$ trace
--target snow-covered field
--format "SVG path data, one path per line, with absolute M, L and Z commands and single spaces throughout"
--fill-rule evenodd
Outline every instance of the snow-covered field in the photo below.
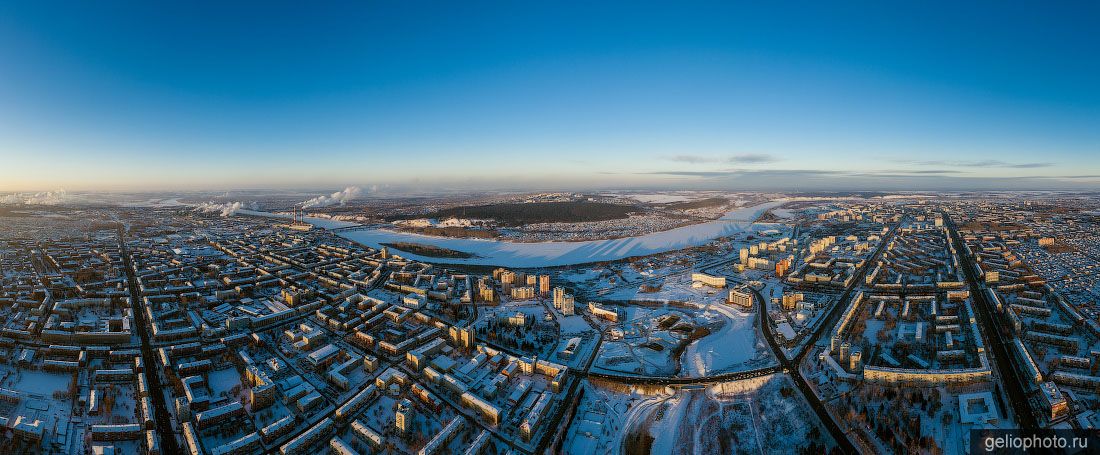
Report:
M 762 215 L 768 210 L 782 205 L 788 201 L 785 199 L 774 200 L 769 202 L 747 207 L 743 207 L 726 213 L 720 220 L 749 222 L 754 221 Z
M 4 367 L 0 369 L 0 386 L 19 391 L 50 398 L 54 392 L 67 390 L 71 379 L 71 375 L 54 373 L 47 371 Z
M 681 202 L 694 200 L 702 198 L 700 196 L 680 195 L 672 194 L 656 193 L 654 194 L 630 194 L 626 196 L 644 203 L 664 203 Z
M 624 332 L 624 338 L 604 341 L 593 368 L 603 373 L 627 375 L 700 377 L 764 367 L 775 364 L 776 360 L 756 329 L 754 313 L 742 312 L 719 299 L 709 304 L 665 305 L 653 307 L 623 306 L 624 322 L 619 326 Z M 690 333 L 702 329 L 708 331 L 698 337 L 688 337 Z M 663 325 L 663 321 L 673 321 Z
M 496 240 L 447 238 L 400 232 L 384 229 L 373 229 L 342 232 L 341 236 L 370 247 L 380 247 L 381 243 L 411 242 L 435 246 L 478 255 L 473 258 L 434 258 L 405 253 L 401 256 L 416 260 L 437 263 L 452 263 L 514 267 L 539 267 L 558 266 L 617 260 L 635 256 L 644 256 L 701 245 L 717 238 L 729 236 L 746 230 L 759 231 L 774 228 L 771 224 L 752 224 L 763 212 L 786 202 L 779 200 L 731 211 L 719 220 L 628 238 L 575 242 L 549 242 L 519 243 Z M 307 217 L 307 221 L 321 227 L 328 227 L 326 223 L 343 223 Z M 250 214 L 263 214 L 258 212 L 241 211 Z
M 120 203 L 120 206 L 127 207 L 132 207 L 136 208 L 141 207 L 177 207 L 186 205 L 178 200 L 178 198 L 152 198 L 142 201 L 129 201 Z
M 359 223 L 331 219 L 318 217 L 306 217 L 305 221 L 319 228 L 332 229 L 354 226 L 358 225 Z M 258 216 L 273 218 L 288 219 L 292 218 L 292 214 L 266 212 L 250 210 L 241 208 L 234 213 L 245 215 Z
M 785 218 L 790 218 L 794 217 L 794 211 L 789 209 L 777 208 L 771 212 L 777 217 L 787 219 Z
M 801 450 L 819 454 L 835 444 L 822 428 L 816 416 L 794 388 L 790 378 L 785 375 L 771 375 L 764 377 L 719 384 L 703 389 L 682 389 L 672 395 L 656 394 L 645 397 L 631 397 L 633 405 L 617 419 L 604 419 L 621 424 L 623 431 L 602 438 L 608 442 L 594 445 L 615 448 L 618 452 L 645 451 L 654 454 L 728 453 L 746 454 L 797 453 Z M 578 412 L 602 403 L 583 403 Z
M 727 321 L 718 332 L 706 336 L 689 344 L 682 355 L 680 376 L 691 377 L 701 377 L 736 370 L 738 366 L 753 361 L 754 364 L 766 362 L 772 355 L 761 339 L 757 338 L 754 322 L 755 314 L 746 314 L 723 303 L 708 304 L 707 312 L 714 312 L 723 316 Z
M 615 268 L 622 278 L 613 282 L 609 279 L 586 281 L 584 285 L 596 291 L 602 299 L 624 301 L 638 300 L 662 302 L 674 301 L 691 303 L 701 305 L 724 302 L 727 294 L 727 290 L 708 287 L 695 287 L 691 278 L 691 267 L 678 266 L 652 268 L 638 272 L 634 267 L 621 267 Z M 637 285 L 646 281 L 660 285 L 660 289 L 652 292 L 643 292 Z M 567 275 L 566 280 L 578 282 Z M 741 244 L 735 241 L 730 244 Z M 618 278 L 614 274 L 611 278 Z

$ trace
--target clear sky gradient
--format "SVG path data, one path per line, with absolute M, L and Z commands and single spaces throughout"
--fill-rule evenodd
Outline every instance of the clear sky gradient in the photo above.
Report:
M 327 3 L 121 2 L 4 2 L 0 7 L 0 191 L 270 188 L 387 184 L 431 188 L 580 188 L 879 189 L 1100 189 L 1100 6 L 1095 2 L 960 2 L 766 3 L 769 7 L 715 3 L 418 2 Z

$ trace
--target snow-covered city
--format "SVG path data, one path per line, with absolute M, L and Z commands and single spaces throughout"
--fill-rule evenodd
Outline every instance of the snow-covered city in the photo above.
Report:
M 468 2 L 0 1 L 0 455 L 773 455 L 1080 455 L 1100 453 L 1100 25 L 1100 2 L 740 2 L 732 1 Z
M 957 195 L 902 194 L 845 196 L 700 192 L 676 196 L 694 201 L 720 198 L 732 208 L 709 221 L 631 237 L 586 240 L 533 242 L 405 233 L 367 198 L 308 207 L 274 198 L 246 205 L 220 202 L 226 195 L 91 205 L 77 193 L 44 203 L 16 193 L 0 215 L 1 396 L 5 451 L 194 453 L 573 453 L 773 453 L 778 452 L 967 453 L 972 432 L 1028 426 L 1093 429 L 1100 424 L 1097 394 L 1100 334 L 1095 246 L 1100 198 L 1060 193 Z M 613 196 L 636 213 L 662 207 L 661 194 L 621 193 Z M 572 204 L 609 196 L 576 193 L 554 204 Z

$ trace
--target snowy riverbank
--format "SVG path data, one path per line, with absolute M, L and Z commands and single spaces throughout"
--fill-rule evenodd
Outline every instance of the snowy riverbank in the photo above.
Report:
M 628 257 L 649 255 L 701 245 L 717 238 L 730 236 L 743 231 L 761 231 L 774 228 L 774 225 L 752 223 L 767 210 L 781 205 L 787 200 L 777 200 L 729 212 L 721 219 L 635 237 L 575 242 L 541 242 L 525 243 L 486 239 L 470 239 L 430 236 L 378 228 L 340 232 L 339 235 L 366 246 L 378 248 L 384 243 L 408 242 L 434 246 L 477 255 L 472 258 L 449 258 L 427 257 L 400 251 L 401 256 L 424 262 L 452 264 L 488 265 L 522 268 L 559 266 L 624 259 Z M 306 221 L 318 227 L 330 229 L 355 225 L 351 223 L 320 218 L 307 217 Z M 290 216 L 242 210 L 243 214 L 284 218 Z

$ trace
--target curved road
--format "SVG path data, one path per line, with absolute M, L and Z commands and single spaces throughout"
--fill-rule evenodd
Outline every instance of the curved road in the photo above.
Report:
M 756 304 L 757 318 L 762 333 L 780 364 L 762 368 L 693 378 L 677 377 L 656 377 L 629 375 L 618 375 L 586 371 L 577 372 L 584 377 L 635 385 L 700 385 L 749 379 L 777 373 L 788 373 L 791 377 L 821 421 L 825 425 L 843 453 L 856 454 L 857 450 L 845 433 L 836 423 L 828 413 L 823 404 L 802 376 L 797 366 L 797 361 L 788 360 L 780 347 L 776 342 L 770 326 L 766 321 L 766 308 L 765 301 L 758 291 L 753 289 Z
M 821 421 L 825 425 L 843 453 L 854 454 L 859 452 L 853 442 L 827 411 L 823 403 L 802 375 L 799 366 L 828 327 L 832 327 L 854 290 L 863 279 L 868 269 L 879 255 L 900 223 L 893 226 L 868 260 L 856 275 L 852 285 L 845 289 L 835 306 L 814 331 L 801 350 L 792 359 L 788 359 L 783 350 L 778 344 L 767 317 L 766 300 L 756 289 L 751 289 L 755 298 L 761 332 L 781 365 L 737 372 L 693 378 L 667 377 L 650 377 L 593 373 L 586 370 L 580 374 L 586 377 L 630 384 L 657 385 L 676 385 L 705 384 L 748 379 L 784 371 L 789 374 Z M 1023 428 L 1035 428 L 1035 418 L 1031 412 L 1022 386 L 1015 369 L 997 362 L 1017 418 Z M 1011 363 L 1013 358 L 1007 351 L 1000 331 L 989 311 L 990 307 L 982 292 L 973 292 L 977 296 L 979 312 L 984 324 L 994 331 L 987 335 L 998 359 L 1006 359 Z M 967 263 L 964 269 L 971 288 L 976 291 L 980 290 L 970 264 L 970 259 L 961 254 Z M 950 218 L 943 214 L 957 243 L 960 239 Z
M 781 367 L 773 365 L 768 367 L 720 374 L 711 376 L 691 377 L 661 377 L 626 375 L 619 375 L 602 373 L 586 372 L 582 375 L 591 378 L 612 381 L 625 384 L 646 385 L 682 385 L 705 384 L 744 380 L 768 375 L 781 371 Z

